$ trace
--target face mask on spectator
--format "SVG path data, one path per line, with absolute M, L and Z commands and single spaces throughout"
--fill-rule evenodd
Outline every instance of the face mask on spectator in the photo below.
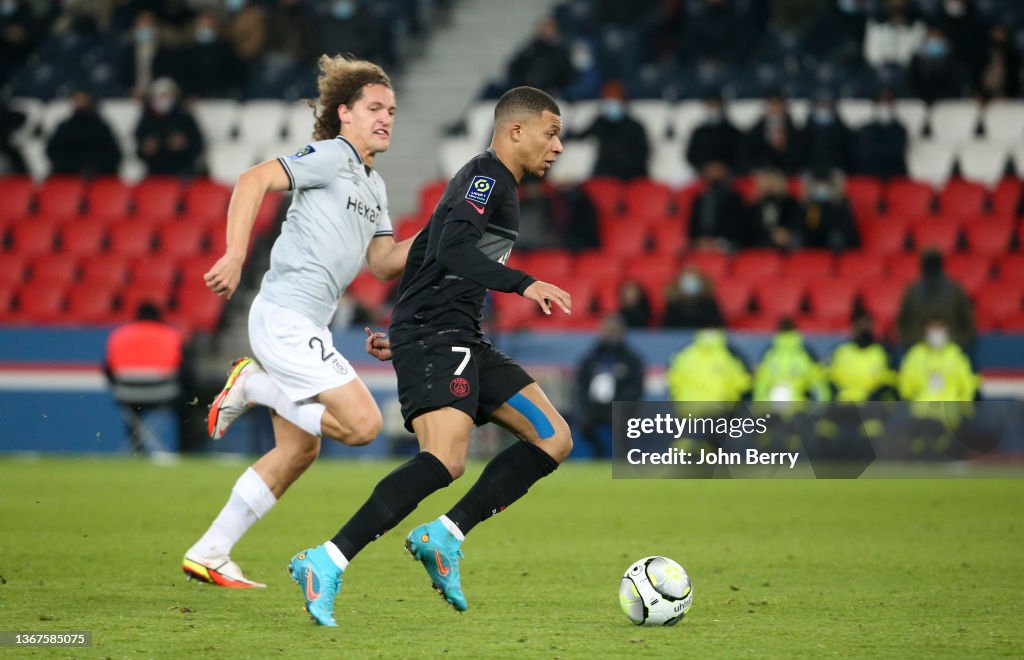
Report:
M 173 109 L 175 102 L 173 96 L 163 95 L 152 98 L 151 105 L 153 110 L 159 114 L 164 115 L 168 114 Z
M 813 118 L 816 123 L 823 125 L 829 125 L 833 123 L 834 115 L 831 109 L 827 108 L 816 108 L 813 113 Z
M 831 185 L 827 183 L 816 183 L 811 186 L 810 197 L 817 202 L 826 202 L 830 200 L 832 195 Z
M 964 4 L 955 0 L 947 0 L 944 5 L 946 13 L 954 17 L 958 17 L 963 16 L 966 12 L 966 8 Z
M 156 31 L 154 28 L 147 26 L 143 26 L 135 29 L 133 34 L 136 42 L 142 44 L 148 44 L 154 42 L 156 39 Z
M 588 70 L 593 66 L 593 57 L 589 48 L 585 45 L 579 45 L 573 47 L 571 54 L 571 61 L 574 68 L 580 71 Z
M 3 0 L 0 4 L 0 15 L 5 16 L 10 16 L 14 14 L 17 10 L 17 2 L 14 0 Z
M 335 18 L 341 20 L 345 20 L 354 16 L 357 10 L 356 3 L 351 0 L 337 0 L 332 7 L 332 13 Z
M 196 42 L 203 45 L 207 45 L 215 42 L 216 38 L 216 31 L 207 26 L 201 26 L 196 29 L 195 34 L 195 38 Z
M 877 109 L 877 117 L 879 122 L 887 124 L 892 123 L 895 119 L 895 113 L 893 107 L 889 104 L 880 104 Z
M 620 121 L 625 115 L 625 110 L 622 102 L 615 99 L 605 100 L 602 106 L 602 114 L 608 121 L 616 122 Z
M 229 12 L 233 12 L 237 11 L 246 6 L 247 3 L 246 0 L 225 0 L 225 7 Z
M 702 288 L 701 278 L 693 273 L 687 273 L 680 276 L 678 284 L 681 292 L 685 295 L 690 296 L 696 296 L 701 292 Z
M 706 118 L 706 122 L 712 124 L 718 124 L 722 123 L 723 119 L 723 114 L 722 110 L 716 108 L 707 110 Z
M 859 7 L 856 0 L 838 0 L 837 6 L 840 11 L 844 13 L 855 13 L 859 11 Z
M 925 335 L 926 343 L 931 347 L 936 349 L 941 348 L 947 344 L 949 339 L 947 330 L 942 327 L 933 327 L 927 329 Z
M 948 54 L 948 44 L 942 39 L 933 37 L 929 37 L 924 40 L 922 47 L 922 53 L 927 57 L 937 59 L 944 57 Z

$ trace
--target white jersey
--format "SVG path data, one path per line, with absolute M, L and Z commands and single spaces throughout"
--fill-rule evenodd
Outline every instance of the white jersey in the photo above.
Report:
M 369 243 L 375 237 L 393 234 L 384 182 L 378 173 L 364 164 L 358 152 L 348 140 L 338 135 L 336 139 L 313 142 L 294 155 L 278 159 L 288 175 L 293 197 L 280 233 L 272 248 L 269 269 L 261 282 L 260 293 L 266 300 L 302 314 L 325 327 L 334 316 L 340 296 L 362 268 Z

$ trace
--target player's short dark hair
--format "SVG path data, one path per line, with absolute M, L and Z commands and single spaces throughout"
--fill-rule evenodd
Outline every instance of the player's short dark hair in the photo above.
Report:
M 553 97 L 539 89 L 527 86 L 521 86 L 512 89 L 503 94 L 495 107 L 494 118 L 496 124 L 512 118 L 528 115 L 539 115 L 546 110 L 560 117 L 560 109 Z
M 371 62 L 357 59 L 351 55 L 322 55 L 318 61 L 319 74 L 317 81 L 319 97 L 316 101 L 308 101 L 315 113 L 315 124 L 313 136 L 314 140 L 331 140 L 340 134 L 341 126 L 338 109 L 341 105 L 351 106 L 361 98 L 365 85 L 378 84 L 392 88 L 390 78 L 381 67 Z

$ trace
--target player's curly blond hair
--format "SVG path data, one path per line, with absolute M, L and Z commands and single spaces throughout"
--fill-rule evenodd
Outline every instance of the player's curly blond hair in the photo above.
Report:
M 361 98 L 364 87 L 369 84 L 379 84 L 392 88 L 389 76 L 377 65 L 371 62 L 357 59 L 351 55 L 322 55 L 318 62 L 318 85 L 319 99 L 306 101 L 314 109 L 315 121 L 313 136 L 314 140 L 328 140 L 340 135 L 341 125 L 337 110 L 340 105 L 350 106 Z

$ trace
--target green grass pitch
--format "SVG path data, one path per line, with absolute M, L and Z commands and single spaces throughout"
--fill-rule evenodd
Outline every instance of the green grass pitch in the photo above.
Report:
M 1024 654 L 1024 550 L 1024 480 L 614 481 L 608 464 L 568 464 L 537 485 L 526 498 L 476 529 L 464 546 L 463 581 L 471 609 L 457 615 L 434 594 L 421 567 L 406 555 L 401 545 L 408 528 L 443 513 L 482 468 L 473 464 L 464 479 L 428 499 L 404 524 L 367 548 L 351 565 L 335 609 L 340 628 L 324 629 L 312 625 L 284 568 L 292 553 L 328 539 L 393 463 L 324 461 L 315 465 L 235 549 L 234 556 L 251 577 L 268 582 L 267 590 L 224 590 L 184 580 L 179 559 L 219 510 L 245 464 L 187 459 L 172 467 L 124 459 L 0 459 L 0 631 L 91 630 L 93 648 L 25 649 L 17 654 L 50 657 L 574 657 L 1017 656 Z M 629 623 L 617 605 L 617 581 L 631 562 L 650 553 L 671 556 L 687 569 L 695 583 L 695 602 L 687 619 L 674 628 L 641 628 Z

